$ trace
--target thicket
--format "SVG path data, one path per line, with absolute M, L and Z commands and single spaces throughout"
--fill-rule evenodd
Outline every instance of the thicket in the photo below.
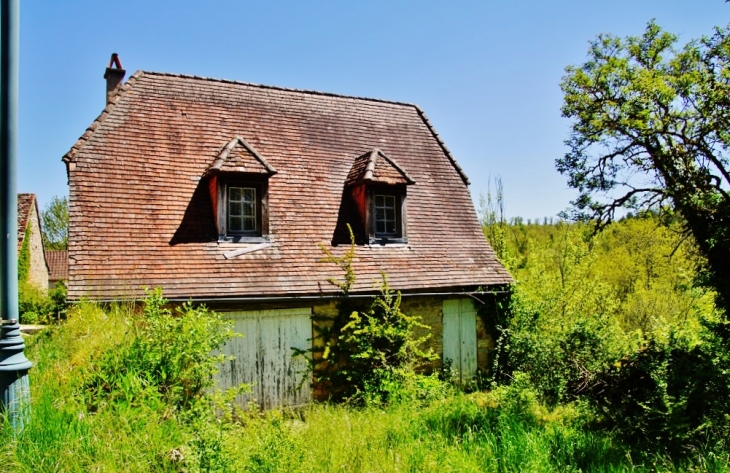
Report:
M 560 222 L 546 225 L 494 220 L 485 222 L 485 234 L 490 235 L 489 225 L 500 225 L 498 235 L 503 235 L 501 258 L 517 280 L 508 310 L 508 323 L 498 344 L 500 351 L 494 377 L 496 384 L 509 384 L 515 377 L 525 375 L 547 407 L 583 402 L 594 412 L 593 427 L 617 430 L 636 455 L 665 455 L 678 461 L 702 450 L 727 456 L 730 427 L 730 408 L 726 400 L 730 391 L 730 360 L 727 343 L 728 325 L 723 313 L 714 306 L 715 294 L 700 283 L 702 261 L 691 241 L 683 236 L 680 223 L 662 221 L 653 213 L 624 219 L 610 225 L 598 235 L 590 224 Z
M 372 472 L 417 471 L 421 472 L 590 471 L 651 471 L 675 469 L 669 458 L 659 455 L 643 462 L 632 459 L 631 451 L 612 434 L 584 428 L 591 413 L 576 403 L 550 409 L 540 402 L 538 393 L 525 375 L 516 375 L 512 385 L 499 387 L 490 392 L 465 395 L 453 390 L 431 399 L 417 402 L 402 398 L 371 405 L 316 404 L 300 410 L 236 411 L 229 408 L 224 396 L 205 389 L 187 388 L 209 384 L 215 364 L 210 362 L 206 336 L 213 340 L 229 330 L 218 314 L 192 307 L 170 312 L 157 293 L 146 302 L 145 314 L 132 304 L 103 307 L 88 302 L 73 306 L 66 321 L 27 339 L 27 354 L 36 363 L 31 373 L 32 409 L 24 430 L 12 436 L 6 430 L 0 437 L 3 472 L 79 471 L 180 472 Z M 723 458 L 700 454 L 676 469 L 727 471 Z
M 341 257 L 335 255 L 322 245 L 323 257 L 322 262 L 335 264 L 343 274 L 343 280 L 329 277 L 328 282 L 339 289 L 341 297 L 336 301 L 337 315 L 332 319 L 326 318 L 318 319 L 317 337 L 324 341 L 323 346 L 313 348 L 310 359 L 315 382 L 327 391 L 331 400 L 343 400 L 357 404 L 381 404 L 406 397 L 429 398 L 433 395 L 430 391 L 442 392 L 444 387 L 440 380 L 418 374 L 416 370 L 420 364 L 438 357 L 422 347 L 430 335 L 416 336 L 417 329 L 428 329 L 421 321 L 419 315 L 405 314 L 401 309 L 401 293 L 390 290 L 386 273 L 382 273 L 378 292 L 367 302 L 347 297 L 357 278 L 351 263 L 356 256 L 354 237 L 350 229 L 351 244 Z
M 26 228 L 24 241 L 18 254 L 18 305 L 20 321 L 25 324 L 48 323 L 59 321 L 66 314 L 66 297 L 67 293 L 65 284 L 60 282 L 46 294 L 29 281 L 30 261 L 30 251 L 31 227 L 29 222 Z

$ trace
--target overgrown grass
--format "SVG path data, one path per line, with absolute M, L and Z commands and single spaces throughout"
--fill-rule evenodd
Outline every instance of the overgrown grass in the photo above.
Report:
M 636 465 L 629 450 L 612 434 L 591 428 L 592 414 L 576 403 L 549 410 L 537 402 L 535 393 L 521 380 L 489 393 L 461 394 L 449 388 L 431 387 L 438 394 L 426 399 L 405 393 L 389 406 L 358 406 L 319 404 L 298 411 L 238 412 L 234 417 L 224 416 L 210 404 L 201 404 L 189 411 L 177 411 L 155 405 L 109 401 L 90 410 L 84 397 L 78 394 L 85 384 L 87 369 L 103 357 L 104 352 L 118 346 L 137 331 L 129 329 L 134 320 L 133 307 L 116 306 L 106 309 L 86 303 L 73 309 L 65 323 L 28 338 L 28 356 L 36 363 L 31 372 L 32 412 L 24 430 L 15 436 L 5 427 L 0 443 L 3 472 L 91 471 L 162 472 L 229 471 L 278 472 L 425 472 L 708 471 L 728 471 L 727 459 L 697 454 L 691 462 L 676 466 L 667 458 L 658 457 Z

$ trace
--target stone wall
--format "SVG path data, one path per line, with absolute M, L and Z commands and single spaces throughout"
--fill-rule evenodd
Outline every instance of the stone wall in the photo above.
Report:
M 25 234 L 25 238 L 30 237 L 29 245 L 30 261 L 28 276 L 28 281 L 33 285 L 45 293 L 48 291 L 48 283 L 49 273 L 45 258 L 44 252 L 42 235 L 39 221 L 39 217 L 35 205 L 31 207 L 28 229 Z

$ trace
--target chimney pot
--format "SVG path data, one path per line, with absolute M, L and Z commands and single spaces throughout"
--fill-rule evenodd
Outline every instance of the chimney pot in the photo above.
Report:
M 121 62 L 117 53 L 113 53 L 108 66 L 103 77 L 106 79 L 106 104 L 108 104 L 116 92 L 121 86 L 126 72 L 122 67 Z

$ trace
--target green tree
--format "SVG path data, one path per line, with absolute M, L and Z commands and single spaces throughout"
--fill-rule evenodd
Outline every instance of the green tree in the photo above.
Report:
M 62 197 L 54 196 L 51 201 L 42 212 L 43 234 L 46 249 L 55 250 L 64 250 L 68 248 L 68 230 L 69 226 L 68 205 L 68 201 L 66 197 Z
M 572 218 L 595 219 L 601 227 L 614 219 L 618 209 L 675 211 L 683 218 L 686 232 L 694 237 L 700 251 L 707 261 L 707 282 L 718 292 L 718 304 L 725 309 L 730 306 L 730 171 L 728 159 L 730 144 L 730 29 L 717 27 L 712 35 L 678 46 L 676 36 L 663 31 L 651 21 L 642 36 L 622 39 L 611 35 L 601 35 L 591 43 L 587 60 L 583 65 L 567 67 L 561 86 L 564 93 L 563 115 L 573 120 L 567 155 L 557 161 L 557 169 L 568 177 L 570 186 L 579 190 L 579 196 L 573 203 Z

